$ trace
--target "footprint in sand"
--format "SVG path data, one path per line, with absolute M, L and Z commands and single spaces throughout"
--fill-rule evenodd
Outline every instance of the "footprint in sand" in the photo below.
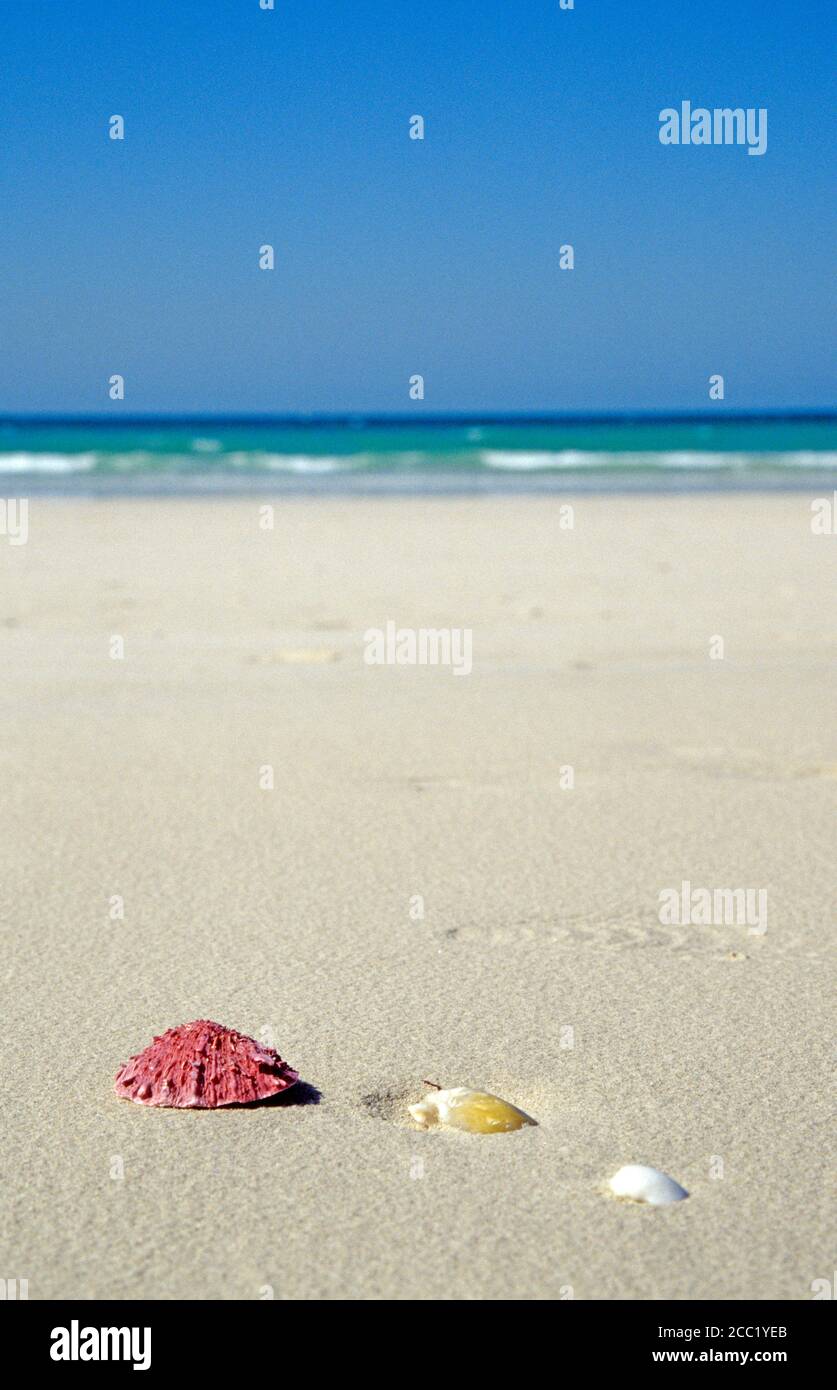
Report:
M 655 914 L 626 910 L 529 919 L 498 926 L 473 923 L 435 933 L 437 939 L 454 944 L 477 943 L 484 947 L 510 948 L 525 942 L 541 942 L 548 945 L 582 947 L 596 951 L 623 951 L 639 949 L 659 949 L 691 955 L 706 955 L 730 950 L 729 928 L 706 927 L 697 935 L 693 925 L 675 926 L 661 924 Z M 728 959 L 747 958 L 734 951 L 724 957 Z
M 405 1128 L 413 1128 L 407 1108 L 408 1104 L 420 1100 L 423 1092 L 420 1080 L 401 1085 L 382 1088 L 360 1097 L 359 1104 L 362 1111 L 370 1118 L 387 1121 Z
M 781 780 L 807 778 L 837 778 L 837 763 L 828 761 L 820 762 L 808 762 L 780 759 L 756 750 L 741 749 L 732 750 L 715 747 L 678 746 L 670 749 L 670 756 L 681 766 L 685 765 L 694 771 L 718 778 L 730 778 L 754 780 Z

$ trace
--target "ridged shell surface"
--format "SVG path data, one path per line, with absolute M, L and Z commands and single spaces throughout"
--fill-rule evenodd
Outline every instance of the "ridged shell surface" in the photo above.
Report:
M 169 1029 L 119 1069 L 115 1084 L 117 1094 L 138 1104 L 180 1108 L 209 1108 L 257 1102 L 282 1092 L 297 1082 L 299 1076 L 274 1050 L 239 1032 L 208 1020 L 200 1020 Z

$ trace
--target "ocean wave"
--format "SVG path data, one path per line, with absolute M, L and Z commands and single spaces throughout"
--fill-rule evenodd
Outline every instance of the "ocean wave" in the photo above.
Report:
M 149 450 L 135 450 L 123 452 L 96 451 L 87 453 L 66 454 L 39 452 L 0 453 L 0 474 L 46 474 L 61 475 L 94 471 L 105 474 L 154 473 L 184 474 L 204 470 L 214 473 L 235 471 L 282 472 L 311 475 L 332 473 L 361 467 L 370 462 L 370 456 L 290 455 L 253 450 L 242 450 L 219 454 L 213 449 L 205 448 L 198 451 L 199 458 L 192 453 L 159 453 Z
M 485 450 L 480 453 L 481 464 L 492 469 L 529 472 L 536 471 L 590 469 L 636 471 L 655 469 L 721 470 L 725 471 L 786 468 L 833 469 L 837 466 L 837 453 L 809 451 L 787 452 L 755 452 L 747 453 L 698 451 L 616 452 L 568 450 L 552 451 Z
M 531 452 L 518 450 L 483 450 L 480 455 L 480 461 L 489 468 L 523 471 L 578 466 L 582 466 L 585 455 L 575 451 L 535 451 Z
M 837 465 L 837 452 L 804 451 L 785 453 L 781 455 L 783 466 L 793 467 L 834 469 Z
M 304 455 L 285 455 L 273 454 L 263 456 L 264 466 L 271 471 L 288 472 L 298 474 L 322 474 L 348 471 L 361 466 L 367 461 L 365 456 L 326 456 Z
M 98 456 L 95 452 L 74 454 L 64 454 L 32 452 L 0 453 L 0 474 L 36 474 L 40 473 L 60 475 L 87 472 L 95 467 Z
M 368 455 L 351 455 L 285 454 L 254 450 L 243 450 L 227 453 L 222 462 L 234 469 L 246 469 L 256 471 L 283 472 L 294 474 L 324 474 L 349 471 L 365 465 L 371 460 Z

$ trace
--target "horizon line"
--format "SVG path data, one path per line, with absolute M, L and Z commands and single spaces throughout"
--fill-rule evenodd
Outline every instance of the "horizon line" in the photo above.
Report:
M 515 412 L 489 413 L 457 412 L 443 413 L 316 412 L 300 414 L 234 413 L 150 413 L 119 416 L 116 411 L 103 414 L 0 413 L 0 428 L 5 425 L 107 425 L 122 426 L 213 423 L 219 425 L 281 425 L 299 427 L 338 426 L 367 427 L 468 425 L 656 423 L 713 425 L 757 422 L 808 421 L 837 422 L 837 410 L 812 408 L 736 411 L 718 413 L 686 411 L 619 411 Z

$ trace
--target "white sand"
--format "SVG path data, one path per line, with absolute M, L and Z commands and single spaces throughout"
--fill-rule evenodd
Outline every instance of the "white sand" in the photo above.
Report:
M 811 1298 L 811 1283 L 834 1269 L 828 1195 L 831 1035 L 827 1013 L 835 782 L 833 632 L 827 611 L 836 542 L 811 534 L 808 496 L 577 499 L 574 531 L 560 529 L 558 499 L 288 501 L 276 504 L 275 530 L 259 530 L 257 502 L 31 502 L 29 544 L 0 543 L 0 919 L 3 929 L 2 1151 L 3 1277 L 28 1278 L 30 1298 L 239 1298 L 452 1298 Z M 111 1089 L 117 1066 L 164 1028 L 202 1016 L 271 1040 L 321 1095 L 321 1103 L 242 1111 L 161 1112 L 118 1101 Z M 539 1127 L 496 1138 L 411 1130 L 404 1107 L 424 1093 L 421 1078 L 492 1089 L 539 1118 Z M 473 628 L 474 672 L 364 666 L 361 633 L 390 619 L 405 625 Z M 767 890 L 767 934 L 740 926 L 660 925 L 658 893 L 687 879 L 698 886 Z M 689 1189 L 689 1200 L 657 1210 L 618 1202 L 601 1189 L 628 1162 L 656 1165 Z M 259 790 L 259 767 L 273 765 L 275 790 Z M 109 659 L 111 636 L 125 638 L 125 660 Z M 124 897 L 124 921 L 109 918 L 111 895 Z M 708 659 L 714 634 L 725 638 L 724 660 Z M 412 897 L 424 896 L 424 920 L 410 919 Z

